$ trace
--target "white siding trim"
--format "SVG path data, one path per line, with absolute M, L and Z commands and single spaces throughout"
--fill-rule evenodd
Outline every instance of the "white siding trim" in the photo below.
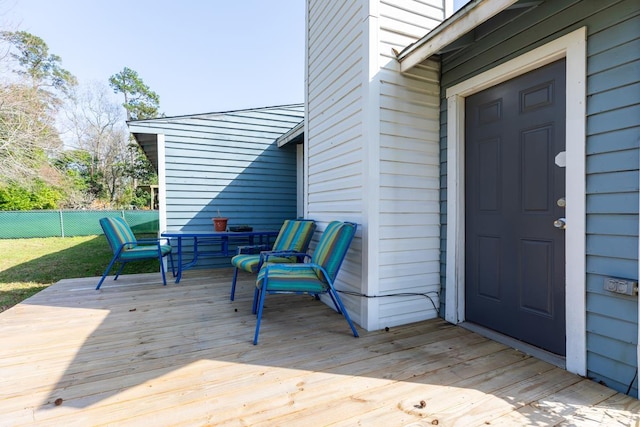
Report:
M 158 164 L 158 193 L 159 225 L 159 233 L 167 229 L 167 203 L 166 196 L 167 198 L 166 185 L 166 165 L 165 142 L 165 134 L 157 134 L 156 137 Z M 163 257 L 161 268 L 166 270 L 167 266 L 167 257 Z
M 444 15 L 445 19 L 446 19 L 451 16 L 455 12 L 454 7 L 454 0 L 444 0 L 444 9 L 445 13 Z
M 566 327 L 567 343 L 566 366 L 568 371 L 581 375 L 586 375 L 586 205 L 586 33 L 586 26 L 564 37 L 567 70 L 566 123 L 567 164 L 566 185 L 567 212 L 566 255 Z
M 586 229 L 585 147 L 586 133 L 586 28 L 584 27 L 452 87 L 447 90 L 448 111 L 447 182 L 448 193 L 447 206 L 447 239 L 446 320 L 456 324 L 464 321 L 464 268 L 465 264 L 464 253 L 464 101 L 465 97 L 565 57 L 567 64 L 566 131 L 567 173 L 566 184 L 567 209 L 566 250 L 566 370 L 581 375 L 586 374 Z
M 159 228 L 161 231 L 167 229 L 167 212 L 166 187 L 167 183 L 166 176 L 166 165 L 165 142 L 165 134 L 157 134 L 156 138 L 157 142 L 158 166 L 158 183 L 159 211 Z
M 301 214 L 303 218 L 309 218 L 308 201 L 309 187 L 308 183 L 309 171 L 308 165 L 309 161 L 309 113 L 309 51 L 309 29 L 310 23 L 309 19 L 310 3 L 308 0 L 305 3 L 305 29 L 304 84 L 304 108 L 302 162 L 303 183 L 301 187 L 302 195 L 301 200 L 298 202 L 302 204 L 302 212 Z
M 304 217 L 304 203 L 305 185 L 304 158 L 304 144 L 298 144 L 296 147 L 296 179 L 297 187 L 296 191 L 297 195 L 296 200 L 296 213 L 297 217 Z
M 362 129 L 364 157 L 362 186 L 363 192 L 362 256 L 362 292 L 368 295 L 377 295 L 379 291 L 379 243 L 380 185 L 380 120 L 379 33 L 378 0 L 369 0 L 367 4 L 368 10 L 363 26 L 363 62 L 362 85 L 364 89 L 362 95 L 363 117 Z M 361 298 L 362 326 L 369 330 L 379 330 L 379 300 Z
M 456 324 L 465 320 L 465 207 L 464 176 L 464 169 L 465 147 L 463 142 L 465 133 L 464 120 L 465 103 L 464 97 L 455 93 L 451 95 L 447 90 L 447 99 L 448 118 L 447 127 L 447 217 L 446 266 L 445 319 L 450 322 Z

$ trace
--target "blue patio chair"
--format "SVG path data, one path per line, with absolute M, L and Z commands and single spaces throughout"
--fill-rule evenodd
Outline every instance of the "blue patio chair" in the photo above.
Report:
M 266 294 L 309 294 L 317 297 L 321 294 L 329 294 L 338 312 L 344 315 L 355 337 L 359 336 L 334 286 L 334 282 L 356 231 L 357 225 L 349 222 L 332 221 L 327 227 L 323 233 L 313 254 L 310 258 L 310 262 L 294 264 L 288 264 L 272 263 L 271 254 L 267 254 L 258 275 L 253 304 L 253 313 L 257 313 L 257 321 L 253 344 L 257 344 Z M 276 251 L 273 256 L 280 256 Z
M 127 262 L 156 258 L 160 261 L 160 267 L 164 285 L 166 286 L 165 270 L 162 262 L 163 258 L 168 255 L 171 264 L 171 268 L 175 276 L 175 271 L 172 254 L 172 249 L 170 245 L 160 243 L 168 239 L 137 239 L 129 226 L 124 219 L 117 217 L 106 217 L 99 220 L 101 226 L 114 255 L 95 289 L 99 290 L 105 278 L 115 263 L 120 262 L 121 264 L 114 278 L 116 281 Z
M 316 227 L 314 220 L 298 219 L 296 220 L 285 220 L 272 247 L 261 245 L 244 246 L 238 247 L 238 254 L 232 258 L 231 262 L 234 267 L 234 272 L 230 295 L 230 301 L 234 300 L 238 271 L 241 270 L 254 274 L 258 272 L 262 263 L 263 255 L 255 252 L 263 252 L 269 250 L 283 253 L 289 251 L 297 254 L 306 252 Z M 277 258 L 272 258 L 272 262 L 285 263 L 294 263 L 302 260 L 300 256 L 281 256 Z

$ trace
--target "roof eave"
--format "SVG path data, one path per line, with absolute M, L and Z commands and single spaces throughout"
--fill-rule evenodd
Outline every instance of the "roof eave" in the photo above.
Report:
M 407 47 L 397 55 L 397 59 L 400 63 L 401 72 L 405 72 L 437 53 L 479 25 L 508 8 L 519 0 L 473 0 L 468 3 L 461 9 L 449 18 L 444 21 L 437 27 L 419 40 Z
M 299 139 L 304 133 L 304 120 L 303 120 L 283 135 L 276 139 L 276 143 L 279 149 L 280 148 L 295 140 Z

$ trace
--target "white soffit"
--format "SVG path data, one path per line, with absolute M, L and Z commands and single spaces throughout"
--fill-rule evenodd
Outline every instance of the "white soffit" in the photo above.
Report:
M 484 22 L 508 8 L 519 0 L 473 0 L 468 3 L 456 13 L 422 38 L 398 53 L 397 58 L 400 63 L 401 68 L 401 72 L 406 72 L 429 57 L 437 53 L 445 47 Z

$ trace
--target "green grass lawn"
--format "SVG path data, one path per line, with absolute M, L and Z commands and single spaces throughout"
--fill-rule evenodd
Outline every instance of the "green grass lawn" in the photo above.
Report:
M 0 309 L 0 313 L 61 279 L 85 277 L 101 276 L 113 255 L 104 236 L 94 236 L 17 239 L 0 239 Z M 155 272 L 159 271 L 158 260 L 147 260 L 129 263 L 125 266 L 123 274 L 129 274 Z M 138 237 L 154 237 L 146 235 L 139 235 Z M 113 268 L 111 274 L 116 274 Z

